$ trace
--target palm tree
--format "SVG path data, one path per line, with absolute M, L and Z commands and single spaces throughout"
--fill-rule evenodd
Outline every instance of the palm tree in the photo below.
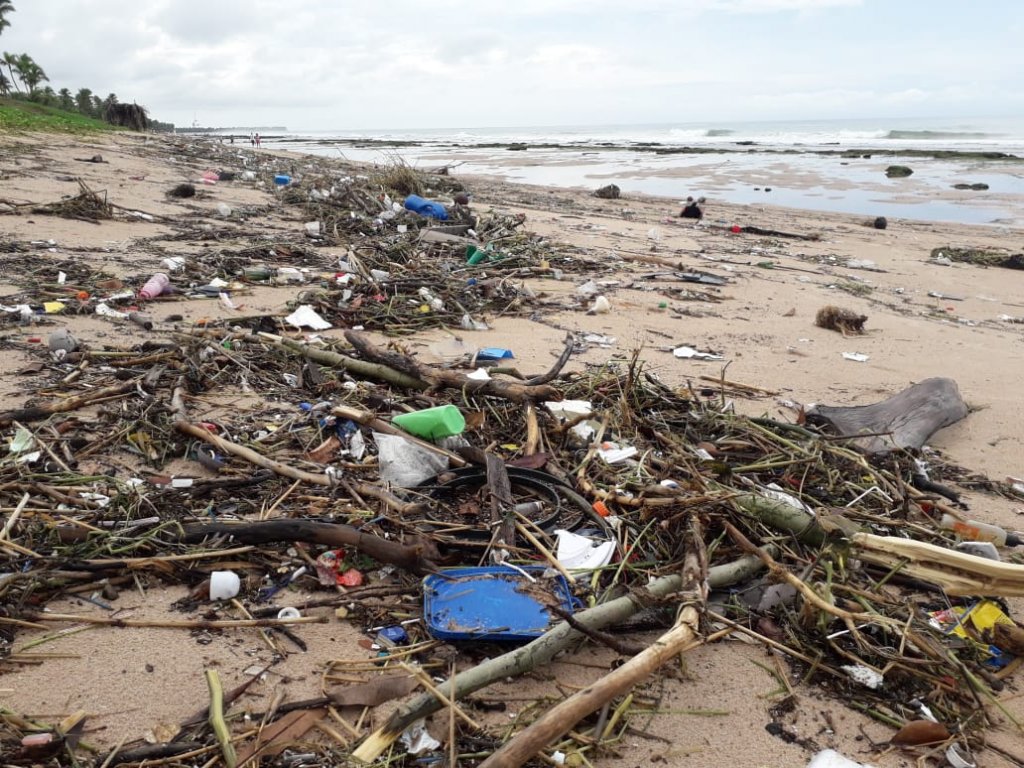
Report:
M 16 68 L 19 72 L 22 80 L 28 90 L 30 96 L 34 95 L 37 87 L 43 81 L 49 81 L 48 77 L 41 67 L 27 54 L 21 54 L 18 58 L 18 64 Z
M 65 87 L 60 89 L 57 95 L 60 108 L 66 111 L 73 111 L 75 108 L 75 101 L 69 89 Z
M 110 93 L 103 101 L 101 110 L 99 115 L 102 119 L 106 119 L 110 109 L 119 103 L 117 97 L 114 93 Z
M 103 113 L 103 101 L 95 93 L 92 97 L 92 103 L 90 113 L 92 116 L 98 119 L 102 119 Z
M 78 111 L 84 115 L 88 115 L 91 113 L 92 105 L 92 93 L 90 89 L 86 88 L 82 88 L 77 93 L 74 98 Z
M 11 82 L 3 72 L 0 72 L 0 95 L 5 96 L 9 94 L 11 89 Z
M 56 106 L 58 103 L 57 95 L 51 86 L 48 85 L 36 93 L 36 100 L 48 106 Z
M 8 0 L 0 0 L 0 34 L 2 34 L 3 30 L 11 26 L 11 22 L 6 18 L 8 14 L 15 11 L 13 4 Z
M 18 80 L 14 71 L 18 63 L 19 58 L 17 54 L 13 54 L 8 52 L 4 52 L 2 58 L 2 64 L 7 66 L 10 74 L 11 81 L 18 92 L 21 90 L 18 84 Z

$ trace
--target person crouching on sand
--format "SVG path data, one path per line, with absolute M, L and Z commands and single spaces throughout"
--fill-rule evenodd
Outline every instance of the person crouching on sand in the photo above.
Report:
M 691 219 L 702 219 L 704 214 L 702 206 L 705 202 L 705 197 L 700 197 L 695 201 L 693 197 L 687 197 L 685 206 L 681 212 L 679 217 Z

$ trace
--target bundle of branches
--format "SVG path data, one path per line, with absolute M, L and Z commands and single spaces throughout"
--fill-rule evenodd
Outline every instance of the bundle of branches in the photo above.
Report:
M 148 130 L 150 123 L 146 109 L 138 104 L 128 104 L 116 103 L 108 106 L 104 113 L 104 120 L 113 125 L 141 132 Z
M 33 207 L 33 212 L 45 215 L 52 215 L 96 223 L 101 219 L 110 219 L 113 215 L 113 207 L 107 202 L 105 190 L 102 195 L 90 189 L 86 183 L 79 179 L 80 193 L 73 197 L 56 202 Z

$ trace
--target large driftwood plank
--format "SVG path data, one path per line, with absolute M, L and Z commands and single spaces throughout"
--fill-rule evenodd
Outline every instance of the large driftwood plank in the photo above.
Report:
M 968 409 L 954 380 L 946 378 L 930 378 L 916 384 L 888 399 L 871 405 L 847 407 L 816 406 L 808 412 L 808 421 L 824 423 L 841 436 L 869 435 L 849 442 L 869 454 L 884 453 L 906 448 L 920 449 L 937 430 L 955 423 L 968 415 Z

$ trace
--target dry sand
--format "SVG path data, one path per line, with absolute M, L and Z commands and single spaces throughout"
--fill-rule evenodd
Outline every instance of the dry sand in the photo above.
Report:
M 527 187 L 469 178 L 475 206 L 527 213 L 527 227 L 607 260 L 611 314 L 587 315 L 572 299 L 579 280 L 537 280 L 532 289 L 566 308 L 540 322 L 497 318 L 489 332 L 424 332 L 404 342 L 426 360 L 441 359 L 461 345 L 511 347 L 523 369 L 547 369 L 567 329 L 614 337 L 608 346 L 594 345 L 570 365 L 597 364 L 640 348 L 654 371 L 671 384 L 724 376 L 778 394 L 734 403 L 739 411 L 791 420 L 795 415 L 779 401 L 841 405 L 874 402 L 930 376 L 952 376 L 974 410 L 966 420 L 937 434 L 930 444 L 950 460 L 995 479 L 1024 474 L 1024 400 L 1016 391 L 1022 363 L 1022 326 L 999 318 L 1024 316 L 1020 271 L 930 264 L 931 249 L 951 245 L 1021 250 L 1020 230 L 896 220 L 880 232 L 858 217 L 710 201 L 704 225 L 679 219 L 674 199 L 598 200 L 581 192 Z M 732 640 L 692 652 L 640 692 L 658 703 L 656 713 L 599 765 L 625 766 L 803 766 L 811 753 L 766 732 L 778 683 L 765 669 L 785 669 L 798 701 L 795 712 L 775 715 L 794 735 L 878 766 L 913 765 L 909 757 L 873 750 L 865 736 L 884 741 L 892 732 L 804 684 L 760 648 Z M 90 712 L 87 741 L 100 746 L 149 735 L 156 738 L 207 701 L 202 669 L 216 666 L 228 688 L 247 678 L 246 670 L 271 660 L 271 652 L 253 629 L 210 635 L 163 629 L 93 629 L 49 642 L 38 650 L 60 655 L 0 676 L 0 707 L 51 723 L 80 707 Z M 107 193 L 112 203 L 159 217 L 200 214 L 219 226 L 217 202 L 250 210 L 238 238 L 300 230 L 303 224 L 267 190 L 239 184 L 212 186 L 203 200 L 170 201 L 163 192 L 203 171 L 159 138 L 123 136 L 78 140 L 50 137 L 6 138 L 0 146 L 0 200 L 45 203 L 77 192 L 76 177 Z M 159 254 L 183 254 L 212 244 L 162 241 L 171 231 L 158 221 L 122 220 L 97 224 L 24 213 L 0 216 L 0 244 L 55 241 L 34 249 L 36 268 L 81 259 L 118 277 L 136 278 L 158 269 Z M 257 713 L 279 692 L 291 700 L 317 695 L 326 661 L 365 656 L 357 644 L 360 628 L 334 621 L 302 629 L 309 652 L 294 652 L 240 702 Z M 484 693 L 518 711 L 540 694 L 562 695 L 599 676 L 613 656 L 589 649 L 518 682 Z M 4 325 L 0 408 L 20 407 L 31 394 L 31 378 L 18 374 L 29 360 L 23 343 L 53 328 Z M 138 330 L 90 316 L 52 316 L 89 344 L 128 344 L 142 341 Z M 141 616 L 183 618 L 169 609 L 180 590 L 128 587 L 117 603 Z M 867 314 L 867 335 L 847 338 L 814 326 L 815 312 L 830 303 Z M 967 493 L 971 516 L 1012 528 L 1023 527 L 1020 503 Z M 216 301 L 159 302 L 151 313 L 161 329 L 173 313 L 186 319 L 231 317 Z M 244 314 L 282 312 L 294 289 L 262 288 L 241 299 Z M 659 281 L 645 276 L 673 271 L 667 264 L 727 277 L 721 288 Z M 707 224 L 748 225 L 799 233 L 821 233 L 817 242 L 736 234 Z M 670 349 L 681 344 L 717 351 L 729 363 L 676 359 Z M 13 304 L 17 293 L 4 254 L 0 254 L 0 303 Z M 1018 735 L 1009 724 L 992 732 L 993 741 L 1024 757 Z M 666 288 L 706 290 L 712 300 L 690 300 L 658 292 Z M 1015 682 L 1002 693 L 1009 711 L 1024 718 Z M 207 399 L 193 409 L 244 408 L 251 404 Z M 71 598 L 52 609 L 95 613 L 95 607 Z M 978 762 L 987 768 L 1013 764 L 989 751 Z M 302 168 L 302 157 L 280 152 L 282 169 Z M 875 262 L 871 270 L 847 266 L 850 259 Z M 843 352 L 865 353 L 868 362 L 846 361 Z M 1024 602 L 1012 600 L 1013 614 L 1024 617 Z M 99 152 L 106 164 L 78 162 Z M 18 647 L 37 637 L 20 631 Z M 343 250 L 323 249 L 329 259 Z

